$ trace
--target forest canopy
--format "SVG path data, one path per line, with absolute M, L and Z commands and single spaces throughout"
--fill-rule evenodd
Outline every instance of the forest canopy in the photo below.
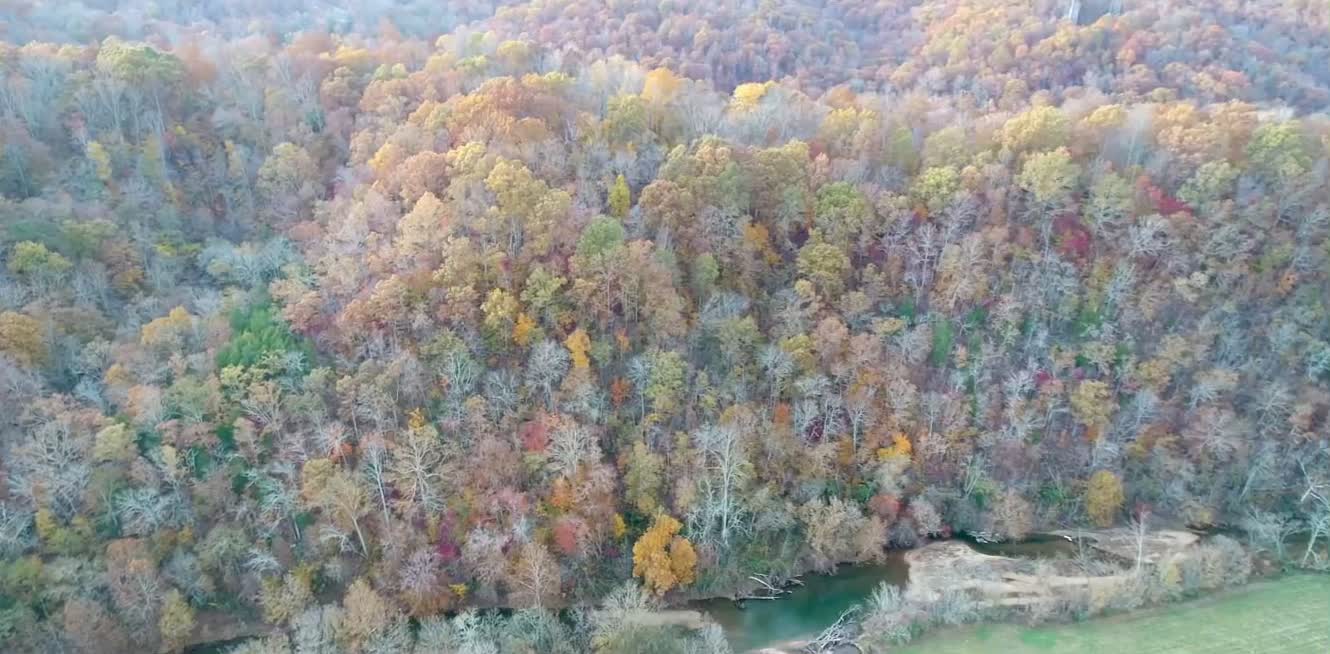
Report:
M 464 3 L 380 3 L 327 13 L 312 3 L 10 3 L 0 11 L 0 481 L 0 640 L 12 651 L 170 651 L 268 624 L 282 634 L 245 644 L 245 652 L 626 651 L 669 632 L 624 617 L 666 601 L 727 593 L 751 575 L 825 570 L 963 531 L 1019 540 L 1035 529 L 1121 524 L 1147 513 L 1174 524 L 1330 532 L 1330 508 L 1309 491 L 1330 482 L 1330 8 L 1315 0 L 1088 2 L 799 0 L 784 2 L 530 0 Z M 728 652 L 721 634 L 706 629 L 668 651 Z M 479 609 L 520 608 L 511 622 Z M 551 611 L 583 606 L 571 623 Z

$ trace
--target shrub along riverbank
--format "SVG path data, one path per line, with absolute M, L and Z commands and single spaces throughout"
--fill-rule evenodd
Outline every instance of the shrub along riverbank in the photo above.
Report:
M 1025 559 L 984 554 L 956 541 L 937 542 L 907 553 L 911 580 L 904 589 L 884 583 L 855 615 L 810 644 L 814 651 L 831 652 L 845 646 L 871 652 L 892 649 L 936 628 L 982 622 L 1018 622 L 1031 625 L 1078 620 L 1107 613 L 1120 612 L 1196 596 L 1201 593 L 1246 583 L 1253 573 L 1253 555 L 1237 541 L 1224 535 L 1201 539 L 1192 533 L 1176 531 L 1136 532 L 1120 529 L 1083 533 L 1075 558 Z

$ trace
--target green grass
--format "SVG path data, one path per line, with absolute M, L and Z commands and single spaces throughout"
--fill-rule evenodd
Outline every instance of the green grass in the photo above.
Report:
M 1031 628 L 1009 625 L 988 625 L 927 635 L 907 647 L 893 650 L 893 654 L 1128 654 L 1148 652 L 1152 654 L 1325 654 L 1330 651 L 1330 576 L 1301 575 L 1260 583 L 1212 597 L 1083 623 Z

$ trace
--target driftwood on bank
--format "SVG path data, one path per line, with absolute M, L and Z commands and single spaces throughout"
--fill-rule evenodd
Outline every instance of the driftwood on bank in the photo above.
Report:
M 1056 535 L 1071 539 L 1084 539 L 1089 547 L 1099 552 L 1116 558 L 1125 562 L 1133 562 L 1139 557 L 1144 564 L 1155 564 L 1164 559 L 1199 543 L 1200 538 L 1196 533 L 1170 529 L 1150 531 L 1139 533 L 1130 528 L 1121 527 L 1088 531 L 1065 530 L 1050 532 Z
M 808 654 L 825 654 L 849 648 L 862 653 L 862 649 L 856 642 L 857 629 L 852 618 L 858 613 L 858 607 L 852 607 L 841 614 L 837 621 L 821 632 L 818 636 L 803 647 L 802 651 Z
M 754 574 L 747 578 L 757 584 L 757 588 L 755 592 L 736 597 L 736 601 L 759 600 L 774 600 L 782 598 L 792 592 L 792 587 L 803 587 L 803 582 L 797 577 L 782 580 L 770 574 Z

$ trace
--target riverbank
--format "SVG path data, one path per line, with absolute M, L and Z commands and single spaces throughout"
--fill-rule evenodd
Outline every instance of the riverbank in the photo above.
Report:
M 815 601 L 828 596 L 838 607 L 834 616 L 825 611 L 820 629 L 811 630 L 796 612 L 791 622 L 806 629 L 796 634 L 788 626 L 762 632 L 761 627 L 791 615 L 776 601 L 756 609 L 764 615 L 759 619 L 745 618 L 736 625 L 722 615 L 720 619 L 736 651 L 798 653 L 824 628 L 837 623 L 835 636 L 821 638 L 822 652 L 892 650 L 924 633 L 982 621 L 1036 624 L 1070 622 L 1098 615 L 1130 611 L 1148 605 L 1160 605 L 1232 585 L 1245 583 L 1252 574 L 1252 557 L 1237 541 L 1221 536 L 1202 538 L 1195 533 L 1178 530 L 1139 533 L 1124 528 L 1047 534 L 1025 544 L 983 544 L 956 540 L 938 541 L 901 553 L 904 573 L 873 588 L 857 588 L 858 602 L 835 589 L 835 582 L 823 582 L 824 590 L 813 599 L 793 593 L 794 600 Z M 859 606 L 859 610 L 838 621 L 849 606 Z
M 1126 529 L 1041 534 L 1020 543 L 982 543 L 959 540 L 936 541 L 914 549 L 887 551 L 883 563 L 844 566 L 833 575 L 808 574 L 801 586 L 773 601 L 749 600 L 742 606 L 727 597 L 679 601 L 641 613 L 632 621 L 650 627 L 674 627 L 694 633 L 718 624 L 735 652 L 796 652 L 856 605 L 864 609 L 843 622 L 851 626 L 850 639 L 899 643 L 931 630 L 980 621 L 1058 622 L 1175 600 L 1203 588 L 1216 588 L 1250 573 L 1250 557 L 1233 540 L 1216 536 L 1213 540 L 1226 544 L 1222 552 L 1188 532 L 1161 530 L 1138 538 Z M 878 596 L 885 587 L 894 590 L 896 607 L 883 611 Z M 224 636 L 258 635 L 257 627 L 248 633 L 216 629 Z M 1139 558 L 1148 572 L 1136 575 L 1134 560 Z M 1238 554 L 1247 567 L 1235 565 Z M 207 640 L 236 641 L 226 637 Z
M 1163 566 L 1180 569 L 1201 556 L 1216 556 L 1215 568 L 1235 572 L 1245 581 L 1251 570 L 1233 570 L 1250 557 L 1235 544 L 1220 550 L 1199 547 L 1200 537 L 1190 532 L 1169 529 L 1137 534 L 1128 529 L 1105 529 L 1094 531 L 1051 533 L 1075 545 L 1080 551 L 1076 558 L 1019 558 L 985 554 L 957 541 L 936 542 L 908 552 L 905 557 L 910 569 L 912 594 L 925 601 L 934 601 L 942 592 L 967 591 L 980 604 L 980 610 L 1013 609 L 1034 613 L 1059 611 L 1056 603 L 1088 605 L 1083 609 L 1068 605 L 1065 612 L 1088 611 L 1096 613 L 1138 598 L 1119 597 L 1135 593 L 1142 602 L 1165 597 L 1166 589 L 1153 593 L 1140 573 L 1160 570 Z M 1169 580 L 1154 574 L 1160 584 L 1167 585 Z
M 1120 652 L 1152 652 L 1158 654 L 1199 654 L 1241 652 L 1261 652 L 1265 654 L 1323 654 L 1330 650 L 1330 576 L 1304 573 L 1264 580 L 1224 590 L 1200 598 L 1068 624 L 1028 627 L 1007 623 L 968 626 L 934 632 L 896 650 L 892 654 L 968 654 L 979 651 L 1013 654 L 1102 654 Z

